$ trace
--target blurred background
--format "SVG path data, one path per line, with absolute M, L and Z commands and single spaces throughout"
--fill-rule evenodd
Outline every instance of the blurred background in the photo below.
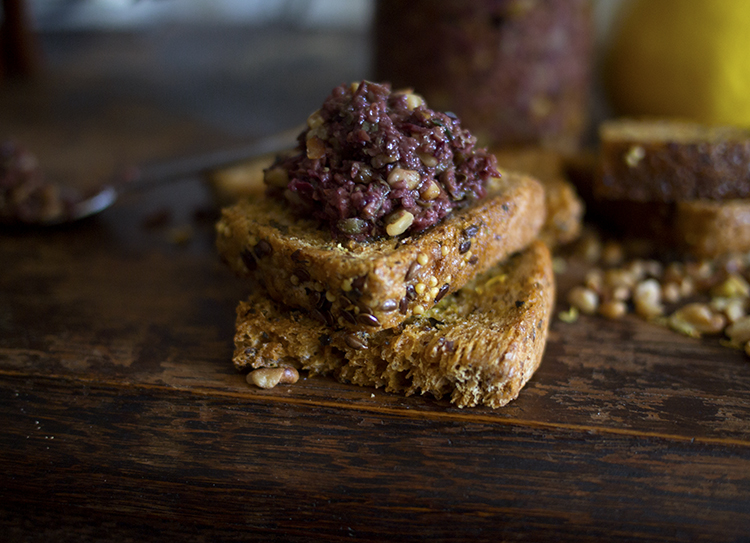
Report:
M 38 37 L 38 74 L 62 85 L 74 78 L 85 82 L 99 94 L 147 100 L 176 113 L 185 113 L 240 138 L 251 137 L 296 124 L 317 106 L 335 84 L 372 76 L 372 31 L 375 0 L 25 0 L 6 0 L 5 5 L 25 4 L 28 23 Z M 605 36 L 619 0 L 596 0 L 595 13 L 600 38 Z

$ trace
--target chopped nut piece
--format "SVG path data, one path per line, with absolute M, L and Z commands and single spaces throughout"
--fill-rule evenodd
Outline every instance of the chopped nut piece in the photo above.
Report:
M 624 250 L 620 243 L 610 241 L 610 242 L 605 243 L 602 249 L 601 258 L 604 263 L 608 265 L 618 265 L 622 263 L 625 257 Z
M 406 95 L 407 107 L 409 110 L 413 110 L 420 106 L 424 105 L 425 103 L 424 99 L 420 95 L 412 93 L 407 93 Z
M 441 192 L 440 187 L 434 181 L 430 181 L 429 184 L 422 193 L 422 197 L 426 200 L 433 200 L 439 196 Z
M 635 305 L 635 310 L 637 314 L 645 318 L 649 319 L 661 316 L 664 312 L 664 308 L 661 301 L 661 289 L 657 280 L 653 279 L 648 279 L 636 285 L 633 295 L 633 301 Z
M 558 315 L 560 320 L 566 323 L 571 323 L 575 322 L 578 318 L 579 312 L 575 306 L 571 306 L 567 311 L 561 312 Z
M 428 167 L 435 167 L 438 163 L 438 159 L 430 153 L 417 153 L 418 156 L 423 164 Z
M 642 146 L 638 145 L 633 145 L 628 151 L 624 158 L 625 162 L 629 167 L 633 168 L 637 166 L 645 157 L 646 152 Z
M 747 343 L 750 339 L 750 315 L 740 319 L 726 328 L 725 332 L 732 342 L 739 345 Z
M 612 288 L 623 287 L 630 289 L 634 287 L 637 281 L 637 279 L 635 275 L 629 271 L 624 269 L 617 268 L 608 270 L 604 273 L 604 284 Z
M 297 382 L 299 378 L 298 371 L 292 367 L 278 367 L 272 368 L 262 368 L 255 370 L 248 374 L 246 379 L 248 383 L 264 389 L 274 388 L 277 384 L 293 384 Z
M 414 170 L 407 170 L 402 168 L 396 167 L 389 174 L 387 180 L 388 184 L 393 187 L 399 185 L 411 190 L 417 187 L 420 181 L 420 176 L 418 172 Z
M 734 298 L 730 299 L 723 311 L 726 316 L 729 323 L 733 323 L 743 318 L 746 314 L 746 303 L 745 299 L 738 299 Z
M 405 210 L 400 209 L 389 216 L 386 220 L 386 231 L 389 236 L 394 237 L 403 233 L 410 227 L 414 220 L 413 214 Z
M 583 313 L 591 315 L 597 312 L 599 304 L 599 297 L 595 292 L 587 288 L 581 286 L 572 288 L 568 295 L 568 302 Z
M 322 126 L 325 122 L 323 118 L 320 110 L 317 110 L 308 117 L 307 122 L 308 127 L 312 129 Z
M 319 159 L 325 157 L 325 146 L 322 140 L 318 136 L 314 136 L 306 140 L 306 154 L 309 159 Z
M 586 287 L 592 290 L 597 293 L 601 293 L 603 289 L 604 277 L 603 271 L 599 268 L 593 268 L 587 272 L 584 283 Z
M 627 301 L 631 298 L 632 294 L 631 290 L 628 287 L 620 286 L 613 289 L 609 292 L 609 296 L 610 296 L 612 300 L 621 301 Z
M 750 295 L 750 284 L 740 275 L 736 273 L 732 273 L 723 281 L 712 288 L 710 293 L 714 296 L 729 297 L 746 297 Z
M 671 303 L 675 303 L 679 301 L 681 297 L 682 293 L 680 288 L 678 284 L 674 282 L 668 282 L 662 285 L 662 298 L 667 302 Z
M 669 322 L 671 327 L 682 329 L 692 328 L 698 334 L 716 334 L 721 332 L 724 328 L 726 321 L 724 316 L 711 310 L 707 304 L 699 303 L 692 303 L 684 306 L 673 313 L 669 318 Z
M 602 303 L 599 309 L 599 313 L 606 318 L 613 320 L 621 318 L 627 314 L 627 306 L 623 301 L 617 300 L 610 300 Z

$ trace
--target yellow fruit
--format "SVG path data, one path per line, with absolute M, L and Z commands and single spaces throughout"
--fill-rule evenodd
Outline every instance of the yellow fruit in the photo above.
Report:
M 662 115 L 683 117 L 706 123 L 750 126 L 750 0 L 631 0 L 625 3 L 625 10 L 607 58 L 606 71 L 607 91 L 616 113 L 626 115 Z

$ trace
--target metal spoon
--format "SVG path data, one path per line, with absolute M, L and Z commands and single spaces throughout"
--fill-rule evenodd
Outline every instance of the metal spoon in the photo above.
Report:
M 82 197 L 74 197 L 66 187 L 61 187 L 61 194 L 67 194 L 67 202 L 65 211 L 50 219 L 40 219 L 36 224 L 44 226 L 61 225 L 82 219 L 101 212 L 115 203 L 119 197 L 126 193 L 141 191 L 182 179 L 192 175 L 201 174 L 222 167 L 259 157 L 265 154 L 280 152 L 293 148 L 303 127 L 298 127 L 267 136 L 243 146 L 173 159 L 142 166 L 132 167 L 115 176 L 115 181 L 102 187 L 95 193 Z

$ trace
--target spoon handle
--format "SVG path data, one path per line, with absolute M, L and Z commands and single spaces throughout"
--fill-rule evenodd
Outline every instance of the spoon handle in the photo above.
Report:
M 305 127 L 297 126 L 296 127 L 261 138 L 246 145 L 199 154 L 164 160 L 148 164 L 129 167 L 116 178 L 122 182 L 117 184 L 119 190 L 133 191 L 147 189 L 151 187 L 208 171 L 268 154 L 292 149 L 296 144 L 298 136 Z

